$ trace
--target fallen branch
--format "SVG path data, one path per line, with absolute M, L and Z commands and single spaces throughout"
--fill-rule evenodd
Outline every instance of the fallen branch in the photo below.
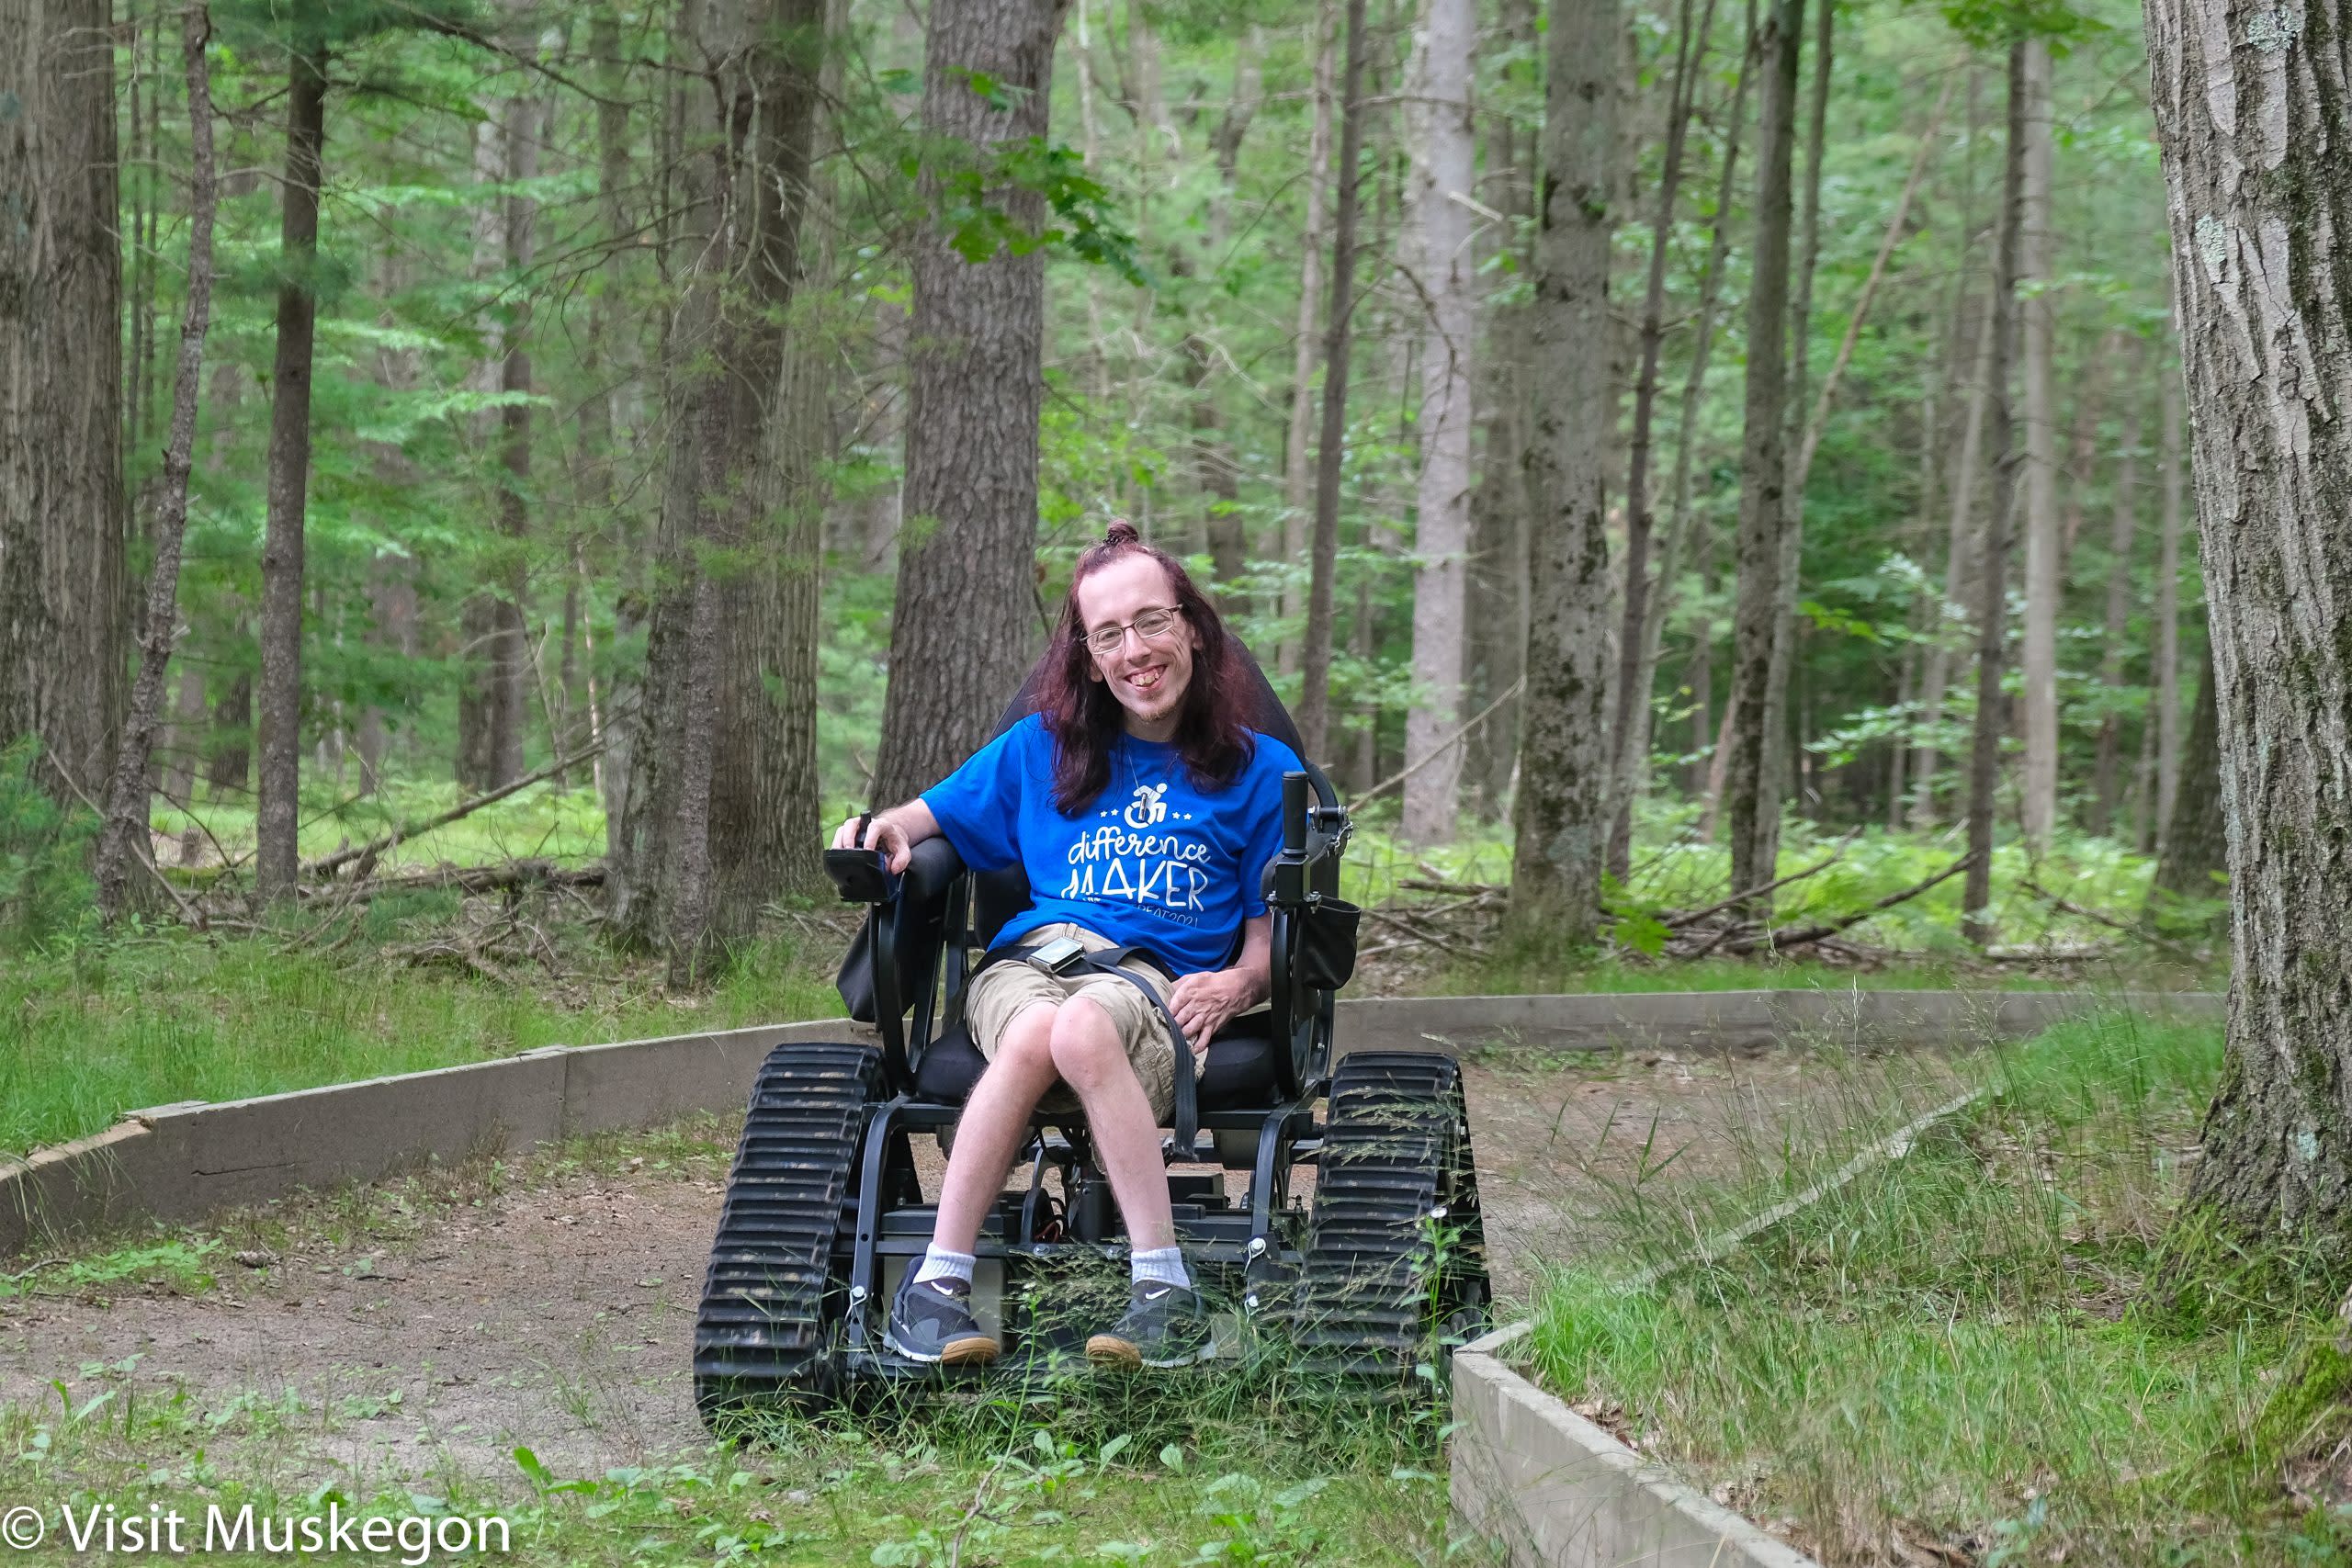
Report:
M 209 922 L 207 916 L 196 908 L 161 872 L 154 864 L 144 843 L 134 840 L 127 845 L 134 860 L 170 897 L 186 922 L 197 931 L 208 931 L 212 923 L 243 926 L 243 922 Z M 83 804 L 105 820 L 105 813 L 66 770 L 52 752 L 43 752 L 59 777 Z M 143 831 L 138 838 L 145 839 Z
M 1859 826 L 1841 840 L 1829 856 L 1818 863 L 1761 886 L 1734 894 L 1717 903 L 1690 913 L 1679 915 L 1661 922 L 1669 930 L 1679 930 L 1716 914 L 1734 908 L 1795 882 L 1808 878 L 1826 869 L 1839 860 L 1861 831 Z
M 305 897 L 341 896 L 362 897 L 378 894 L 452 887 L 473 894 L 523 886 L 559 887 L 600 886 L 605 882 L 607 872 L 602 863 L 581 868 L 563 868 L 539 859 L 513 861 L 500 865 L 464 867 L 445 865 L 427 871 L 397 874 L 325 888 L 303 888 L 300 895 Z
M 1934 875 L 1909 887 L 1886 896 L 1861 909 L 1827 923 L 1801 927 L 1783 927 L 1763 935 L 1749 937 L 1727 945 L 1726 951 L 1745 954 L 1762 945 L 1777 949 L 1807 944 L 1847 930 L 1887 909 L 1917 897 L 1967 868 L 1976 857 L 1973 854 L 1964 855 Z
M 2141 926 L 2134 926 L 2100 912 L 2075 903 L 2042 887 L 2033 879 L 2028 878 L 2021 885 L 2021 890 L 2045 900 L 2059 911 L 2081 918 L 2133 938 L 2146 942 L 2187 962 L 2200 962 L 2200 956 L 2184 945 Z
M 1369 788 L 1347 805 L 1347 810 L 1351 816 L 1364 804 L 1400 784 L 1463 740 L 1509 701 L 1519 694 L 1524 684 L 1524 674 L 1478 714 L 1400 772 Z
M 354 861 L 371 861 L 389 848 L 447 826 L 594 757 L 597 748 L 592 746 L 560 758 L 544 768 L 434 816 L 397 826 L 391 832 L 357 848 L 341 850 L 302 868 L 303 874 L 315 877 L 328 876 Z

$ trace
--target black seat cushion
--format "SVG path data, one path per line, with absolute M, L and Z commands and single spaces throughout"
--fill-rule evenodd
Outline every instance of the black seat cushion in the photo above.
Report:
M 1271 1015 L 1263 1012 L 1242 1016 L 1226 1026 L 1209 1043 L 1205 1070 L 1199 1081 L 1198 1106 L 1204 1111 L 1271 1107 L 1274 1099 L 1274 1043 L 1270 1034 Z M 987 1064 L 960 1021 L 925 1049 L 918 1065 L 916 1089 L 920 1099 L 939 1103 L 962 1103 Z

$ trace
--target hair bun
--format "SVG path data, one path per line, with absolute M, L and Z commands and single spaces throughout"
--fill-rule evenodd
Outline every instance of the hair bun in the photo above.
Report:
M 1142 542 L 1140 533 L 1131 523 L 1125 519 L 1115 519 L 1107 525 L 1102 544 L 1108 547 L 1121 547 L 1136 545 Z

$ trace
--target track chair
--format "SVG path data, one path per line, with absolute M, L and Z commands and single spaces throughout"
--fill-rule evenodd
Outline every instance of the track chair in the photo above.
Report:
M 977 955 L 1031 897 L 1022 870 L 971 874 L 943 837 L 919 844 L 904 874 L 890 876 L 875 852 L 829 852 L 828 866 L 845 898 L 869 907 L 842 987 L 855 1018 L 872 1024 L 880 1043 L 784 1043 L 768 1055 L 755 1079 L 699 1306 L 693 1362 L 698 1404 L 709 1420 L 741 1405 L 824 1404 L 876 1383 L 1002 1377 L 1062 1366 L 1085 1332 L 1063 1298 L 1072 1277 L 1124 1258 L 1123 1225 L 1091 1147 L 1083 1111 L 1037 1111 L 1022 1160 L 1028 1180 L 1003 1192 L 979 1240 L 974 1309 L 1006 1348 L 993 1370 L 947 1370 L 902 1359 L 885 1348 L 882 1322 L 901 1274 L 924 1253 L 936 1216 L 913 1157 L 918 1134 L 948 1141 L 984 1063 L 963 1021 L 963 992 Z M 1272 1002 L 1191 1048 L 1206 1055 L 1191 1118 L 1180 1103 L 1168 1155 L 1176 1233 L 1204 1296 L 1223 1305 L 1211 1357 L 1238 1357 L 1273 1345 L 1301 1370 L 1390 1390 L 1420 1386 L 1415 1369 L 1483 1326 L 1490 1291 L 1462 1079 L 1453 1058 L 1434 1052 L 1358 1052 L 1334 1057 L 1334 997 L 1353 967 L 1355 910 L 1337 899 L 1350 822 L 1328 779 L 1311 765 L 1283 782 L 1283 850 L 1263 874 L 1272 924 Z M 1251 660 L 1250 725 L 1306 754 L 1291 719 Z M 999 721 L 999 733 L 1035 709 L 1035 670 Z M 1292 1192 L 1300 1168 L 1314 1170 L 1311 1198 Z

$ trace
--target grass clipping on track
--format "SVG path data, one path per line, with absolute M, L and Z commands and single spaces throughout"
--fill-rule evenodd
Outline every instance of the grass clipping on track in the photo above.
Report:
M 1900 1161 L 1877 1168 L 1710 1265 L 1693 1265 L 1638 1289 L 1621 1281 L 1817 1177 L 1812 1164 L 1758 1162 L 1751 1179 L 1675 1203 L 1628 1190 L 1609 1218 L 1624 1252 L 1618 1268 L 1555 1271 L 1540 1292 L 1532 1351 L 1541 1378 L 1584 1412 L 1833 1564 L 2331 1562 L 2352 1551 L 2352 1477 L 2341 1410 L 2352 1378 L 2331 1291 L 2208 1291 L 2194 1312 L 2146 1287 L 2182 1190 L 2222 1052 L 2219 1030 L 2106 1015 L 2072 1023 L 1979 1061 L 1991 1097 L 1929 1133 Z

